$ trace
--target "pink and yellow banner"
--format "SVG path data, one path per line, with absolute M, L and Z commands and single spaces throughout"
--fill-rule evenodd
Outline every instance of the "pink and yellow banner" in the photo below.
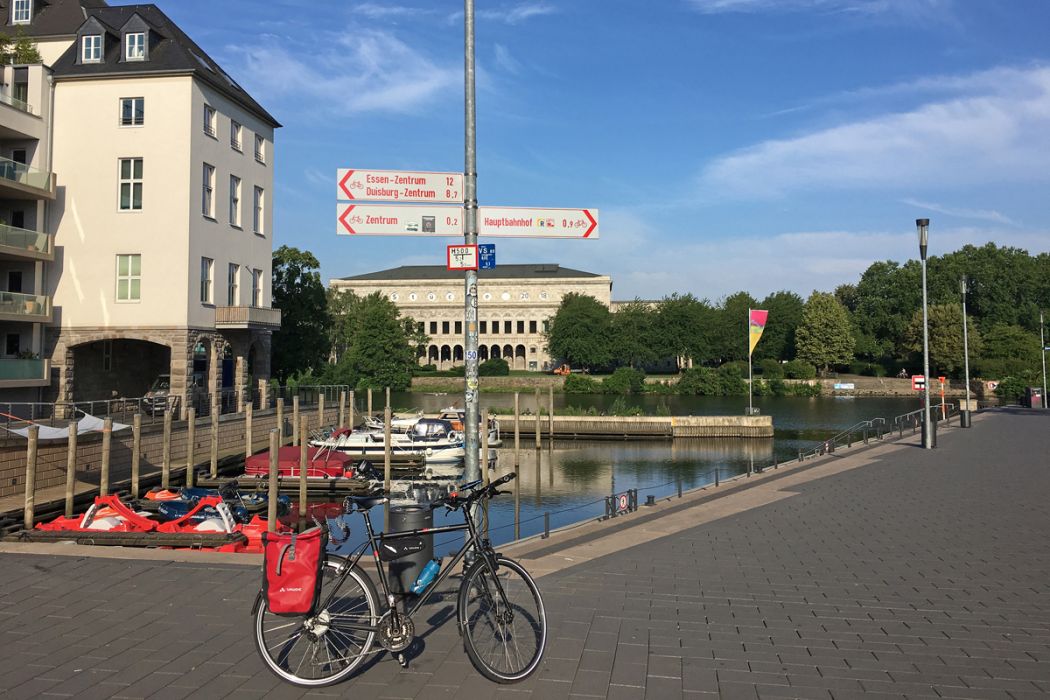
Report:
M 749 310 L 749 358 L 753 353 L 754 349 L 762 336 L 767 319 L 768 311 L 764 310 Z

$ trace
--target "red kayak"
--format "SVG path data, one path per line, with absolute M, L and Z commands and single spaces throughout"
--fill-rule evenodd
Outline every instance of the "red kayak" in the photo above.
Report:
M 347 454 L 317 447 L 307 447 L 307 478 L 350 478 L 354 476 L 353 457 Z M 300 477 L 300 447 L 290 446 L 278 448 L 278 476 L 283 477 Z M 245 465 L 245 475 L 253 477 L 268 477 L 269 473 L 270 451 L 266 450 L 247 458 Z

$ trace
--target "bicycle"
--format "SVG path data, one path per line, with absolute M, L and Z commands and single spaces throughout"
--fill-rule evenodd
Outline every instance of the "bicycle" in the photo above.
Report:
M 538 587 L 523 566 L 493 550 L 488 538 L 481 537 L 471 509 L 481 500 L 505 493 L 497 488 L 517 477 L 513 472 L 483 487 L 481 480 L 462 485 L 456 491 L 433 502 L 429 508 L 463 512 L 464 524 L 375 533 L 368 510 L 389 500 L 382 496 L 348 496 L 344 501 L 344 513 L 362 513 L 368 540 L 347 557 L 325 554 L 322 589 L 312 615 L 295 618 L 270 614 L 260 591 L 253 608 L 256 647 L 269 669 L 287 682 L 304 687 L 326 686 L 344 680 L 372 653 L 388 650 L 404 668 L 408 662 L 404 653 L 415 637 L 412 617 L 470 551 L 475 555 L 464 569 L 457 597 L 457 623 L 469 660 L 482 675 L 500 684 L 523 681 L 538 668 L 545 648 L 547 631 L 544 606 Z M 449 564 L 416 596 L 407 593 L 403 600 L 404 609 L 399 609 L 397 597 L 392 594 L 380 559 L 380 547 L 394 548 L 390 542 L 465 530 L 469 535 Z M 370 549 L 383 595 L 381 600 L 370 577 L 358 563 Z M 380 650 L 370 651 L 377 640 Z M 343 524 L 344 539 L 350 533 Z

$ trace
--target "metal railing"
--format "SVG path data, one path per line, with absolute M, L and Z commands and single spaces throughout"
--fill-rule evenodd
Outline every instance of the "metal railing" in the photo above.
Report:
M 914 435 L 921 427 L 925 408 L 921 408 L 911 412 L 897 416 L 893 420 L 894 430 L 898 432 L 899 437 L 903 437 L 904 431 L 908 427 Z M 934 421 L 945 421 L 946 425 L 951 425 L 951 417 L 959 415 L 959 408 L 953 403 L 943 403 L 930 405 L 931 416 Z
M 886 432 L 886 419 L 877 417 L 870 420 L 862 421 L 826 440 L 816 444 L 808 450 L 799 450 L 798 462 L 802 462 L 807 458 L 833 453 L 839 447 L 852 447 L 855 442 L 861 441 L 866 445 L 872 437 L 880 441 Z

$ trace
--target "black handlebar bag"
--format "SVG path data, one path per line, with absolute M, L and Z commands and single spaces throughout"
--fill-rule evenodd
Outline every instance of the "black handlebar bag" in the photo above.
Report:
M 322 570 L 328 538 L 327 532 L 316 526 L 299 534 L 289 533 L 280 534 L 267 532 L 263 534 L 264 556 L 262 590 L 267 609 L 271 614 L 287 616 L 300 616 L 313 614 L 320 592 L 323 579 Z

